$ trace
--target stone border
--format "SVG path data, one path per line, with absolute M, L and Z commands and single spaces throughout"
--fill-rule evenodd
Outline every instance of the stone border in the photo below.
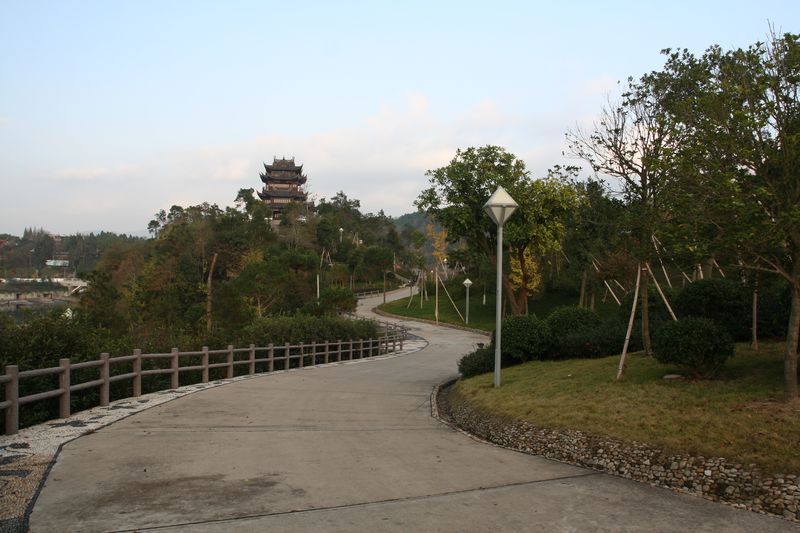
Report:
M 386 317 L 400 320 L 421 322 L 432 325 L 465 331 L 483 335 L 491 338 L 492 333 L 481 330 L 443 322 L 442 321 L 438 322 L 432 320 L 415 317 L 404 316 L 391 313 L 381 310 L 377 306 L 371 310 L 371 311 L 378 315 Z
M 22 429 L 15 435 L 10 436 L 0 435 L 0 533 L 13 533 L 27 531 L 30 514 L 47 477 L 63 446 L 71 441 L 135 414 L 196 392 L 244 380 L 264 378 L 290 372 L 312 371 L 321 368 L 366 363 L 399 357 L 419 352 L 429 344 L 426 340 L 409 334 L 403 350 L 378 356 L 242 376 L 205 383 L 187 385 L 174 390 L 164 390 L 132 398 L 121 399 L 110 403 L 108 407 L 96 407 L 76 413 L 66 419 L 52 420 Z
M 668 454 L 647 444 L 588 434 L 578 430 L 541 428 L 525 421 L 498 417 L 469 405 L 468 401 L 452 397 L 452 379 L 434 388 L 431 404 L 434 417 L 474 438 L 510 449 L 596 470 L 681 493 L 690 494 L 763 514 L 775 515 L 800 523 L 800 477 L 793 475 L 763 475 L 755 465 L 734 464 L 720 457 L 706 457 L 681 454 Z

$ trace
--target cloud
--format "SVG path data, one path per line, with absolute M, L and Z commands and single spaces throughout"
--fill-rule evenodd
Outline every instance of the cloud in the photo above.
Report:
M 102 181 L 109 181 L 125 179 L 136 173 L 138 166 L 129 164 L 111 167 L 95 166 L 64 168 L 56 171 L 52 178 L 58 181 L 64 181 L 77 182 L 85 181 L 89 182 Z
M 235 143 L 195 146 L 179 151 L 156 153 L 141 157 L 129 164 L 111 165 L 86 163 L 63 168 L 44 178 L 54 182 L 48 194 L 29 198 L 38 204 L 35 220 L 14 220 L 13 225 L 34 224 L 62 233 L 103 229 L 114 231 L 143 233 L 154 212 L 175 204 L 184 206 L 207 202 L 225 206 L 232 205 L 239 188 L 262 188 L 259 173 L 263 171 L 262 162 L 270 162 L 273 156 L 295 157 L 308 175 L 308 188 L 313 196 L 330 198 L 341 190 L 352 198 L 359 199 L 365 212 L 383 211 L 392 216 L 414 211 L 413 203 L 421 190 L 428 186 L 427 170 L 447 165 L 459 148 L 489 144 L 502 145 L 525 161 L 534 176 L 541 176 L 552 164 L 563 163 L 563 133 L 569 126 L 557 110 L 522 113 L 503 103 L 489 99 L 479 100 L 453 114 L 447 112 L 420 92 L 412 92 L 375 108 L 373 113 L 337 127 L 302 135 L 285 135 L 271 132 Z

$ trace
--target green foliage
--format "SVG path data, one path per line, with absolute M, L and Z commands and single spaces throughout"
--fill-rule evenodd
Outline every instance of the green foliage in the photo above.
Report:
M 706 317 L 726 329 L 735 341 L 746 341 L 750 339 L 750 329 L 752 318 L 751 296 L 745 286 L 738 282 L 726 279 L 711 279 L 697 281 L 684 287 L 673 300 L 674 309 L 678 317 Z
M 552 351 L 552 337 L 547 323 L 538 319 L 535 315 L 511 315 L 504 318 L 502 322 L 502 355 L 512 358 L 521 362 L 538 359 L 546 359 Z
M 675 322 L 666 323 L 656 330 L 653 340 L 654 355 L 659 362 L 677 366 L 689 372 L 695 377 L 711 378 L 725 362 L 729 358 L 733 356 L 734 350 L 734 343 L 728 331 L 723 327 L 706 318 L 694 317 L 688 317 Z
M 326 340 L 330 342 L 375 338 L 380 334 L 376 322 L 351 320 L 346 318 L 326 316 L 320 317 L 299 314 L 291 316 L 260 318 L 241 330 L 238 337 L 240 345 L 255 344 L 259 346 L 265 346 L 270 343 L 277 345 L 286 343 L 295 344 L 301 342 L 322 342 Z
M 548 316 L 546 321 L 551 337 L 553 346 L 552 351 L 552 357 L 559 359 L 596 357 L 602 354 L 597 336 L 600 320 L 597 314 L 589 309 L 572 306 L 562 306 L 553 310 Z
M 575 190 L 554 174 L 543 180 L 532 180 L 523 162 L 497 145 L 457 150 L 455 157 L 447 166 L 427 171 L 431 186 L 421 193 L 415 203 L 419 209 L 428 212 L 448 233 L 448 238 L 453 242 L 462 239 L 476 253 L 488 258 L 494 254 L 496 227 L 482 207 L 498 186 L 503 186 L 520 206 L 505 225 L 505 242 L 509 247 L 510 253 L 524 264 L 525 255 L 542 255 L 559 249 L 561 240 L 566 232 L 565 220 L 576 204 Z M 531 279 L 536 274 L 523 269 L 520 273 L 521 283 L 509 303 L 514 314 L 524 313 Z
M 458 370 L 463 378 L 467 378 L 494 371 L 494 347 L 486 347 L 480 348 L 462 357 L 458 363 Z

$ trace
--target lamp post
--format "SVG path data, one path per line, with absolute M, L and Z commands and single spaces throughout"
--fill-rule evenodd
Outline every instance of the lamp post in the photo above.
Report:
M 468 277 L 463 283 L 466 289 L 466 305 L 465 320 L 465 324 L 469 324 L 469 290 L 472 283 L 471 281 Z
M 490 197 L 484 206 L 484 210 L 497 225 L 497 253 L 496 306 L 495 354 L 494 375 L 494 387 L 500 387 L 501 353 L 501 315 L 502 309 L 501 304 L 503 251 L 502 246 L 503 226 L 516 209 L 518 205 L 501 185 L 496 190 Z
M 339 229 L 339 242 L 342 243 L 342 238 L 344 229 L 341 226 Z

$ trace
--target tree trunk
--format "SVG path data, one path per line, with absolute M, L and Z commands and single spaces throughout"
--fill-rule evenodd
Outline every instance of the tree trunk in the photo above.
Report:
M 588 274 L 585 267 L 582 273 L 580 289 L 579 301 L 578 306 L 580 307 L 584 307 L 586 303 L 586 287 Z
M 800 332 L 800 248 L 793 253 L 792 285 L 791 292 L 791 307 L 787 332 L 784 359 L 784 398 L 787 402 L 796 400 L 798 393 L 797 370 L 797 361 L 798 339 Z
M 650 334 L 649 312 L 648 303 L 648 277 L 645 275 L 640 288 L 640 295 L 642 330 L 642 338 L 644 350 L 647 356 L 652 356 L 652 348 Z M 645 266 L 641 266 L 642 270 L 646 268 Z
M 702 279 L 712 279 L 715 261 L 713 257 L 708 257 L 704 262 L 702 268 Z
M 212 323 L 212 312 L 213 290 L 212 283 L 214 270 L 218 255 L 216 252 L 213 256 L 209 270 L 207 280 L 207 291 L 206 314 L 206 329 L 207 333 L 211 333 Z

